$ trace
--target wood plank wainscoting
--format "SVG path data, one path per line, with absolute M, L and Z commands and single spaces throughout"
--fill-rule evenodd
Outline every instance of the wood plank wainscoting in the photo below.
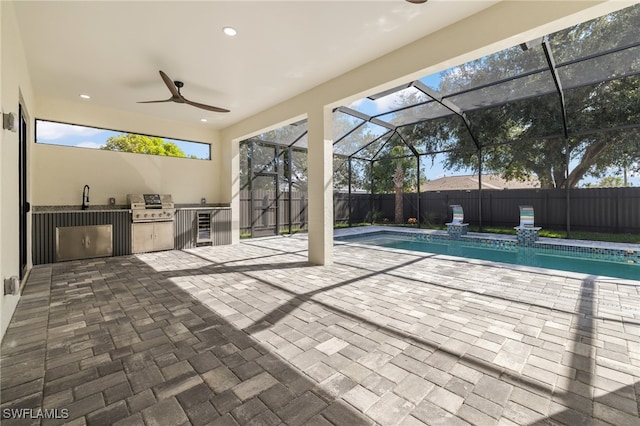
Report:
M 231 244 L 231 208 L 211 208 L 203 207 L 201 208 L 184 208 L 176 210 L 175 223 L 175 249 L 182 249 L 193 248 L 197 246 L 197 234 L 198 230 L 197 213 L 206 211 L 211 213 L 211 231 L 212 229 L 211 242 L 212 245 L 224 245 Z

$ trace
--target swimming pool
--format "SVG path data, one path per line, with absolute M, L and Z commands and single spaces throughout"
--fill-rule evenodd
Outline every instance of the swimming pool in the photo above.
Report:
M 581 273 L 586 274 L 636 280 L 640 280 L 640 256 L 637 251 L 613 249 L 601 247 L 575 247 L 558 244 L 538 243 L 533 247 L 520 247 L 515 240 L 482 238 L 463 238 L 458 240 L 450 239 L 447 235 L 410 233 L 387 231 L 379 231 L 355 235 L 336 237 L 338 241 L 352 242 L 378 246 L 483 260 Z

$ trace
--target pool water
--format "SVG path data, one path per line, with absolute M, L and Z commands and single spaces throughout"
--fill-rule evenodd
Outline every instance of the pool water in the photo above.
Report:
M 338 240 L 385 247 L 483 260 L 574 272 L 592 275 L 605 276 L 636 280 L 640 280 L 640 264 L 634 263 L 628 263 L 623 259 L 616 261 L 592 254 L 538 248 L 505 246 L 498 244 L 491 246 L 470 240 L 451 240 L 446 238 L 425 240 L 413 235 L 387 232 L 335 238 Z

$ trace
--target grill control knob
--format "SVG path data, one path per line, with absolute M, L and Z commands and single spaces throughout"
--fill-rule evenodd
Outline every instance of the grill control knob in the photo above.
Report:
M 154 217 L 156 216 L 154 212 L 151 216 Z
M 140 217 L 140 213 L 137 213 L 136 216 L 138 219 Z
M 146 213 L 145 212 L 144 217 L 147 217 L 149 215 Z

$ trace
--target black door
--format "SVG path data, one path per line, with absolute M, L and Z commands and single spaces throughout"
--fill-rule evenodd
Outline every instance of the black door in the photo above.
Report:
M 19 198 L 19 266 L 20 280 L 26 275 L 27 260 L 27 214 L 30 210 L 30 206 L 27 200 L 27 124 L 21 104 L 19 108 Z

